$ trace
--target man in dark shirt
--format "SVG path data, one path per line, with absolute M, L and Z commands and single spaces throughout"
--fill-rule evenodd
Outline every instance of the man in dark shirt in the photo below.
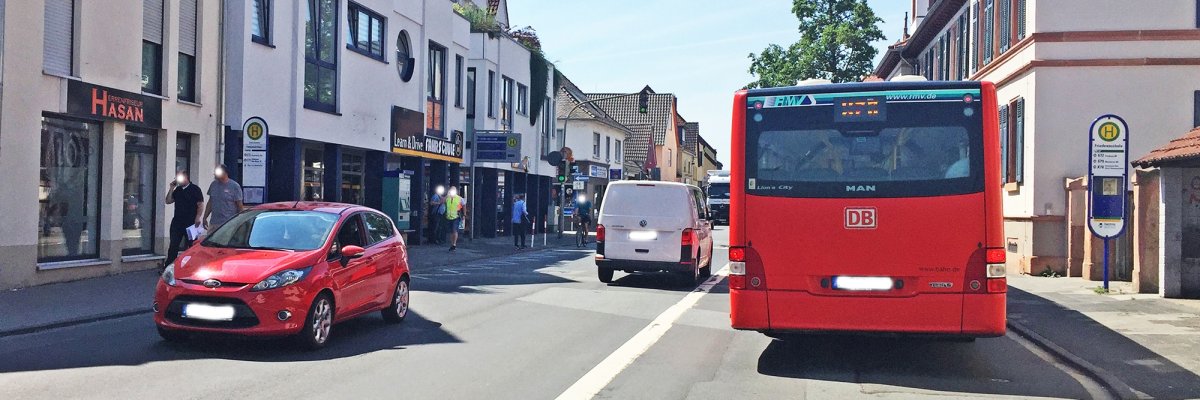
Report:
M 181 247 L 181 242 L 185 249 L 191 245 L 191 241 L 186 231 L 189 226 L 201 226 L 202 222 L 201 216 L 203 208 L 203 193 L 199 187 L 191 183 L 187 171 L 178 171 L 175 180 L 169 183 L 169 188 L 165 197 L 165 204 L 175 204 L 174 214 L 169 229 L 169 244 L 167 257 L 163 265 L 164 268 L 175 260 Z

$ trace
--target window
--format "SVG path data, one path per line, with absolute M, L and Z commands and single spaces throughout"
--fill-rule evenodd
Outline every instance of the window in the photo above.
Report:
M 475 118 L 476 108 L 476 97 L 477 93 L 476 88 L 476 68 L 467 68 L 467 83 L 466 94 L 467 107 L 466 111 L 468 120 Z
M 593 132 L 593 156 L 598 159 L 600 155 L 600 145 L 601 137 L 600 133 Z
M 363 230 L 360 222 L 362 214 L 355 214 L 346 219 L 338 231 L 334 239 L 333 247 L 330 251 L 331 258 L 340 254 L 340 251 L 343 247 L 352 245 L 362 247 L 367 247 Z
M 178 66 L 178 85 L 177 96 L 181 101 L 196 102 L 196 85 L 197 73 L 196 68 L 198 13 L 198 5 L 197 0 L 181 0 L 179 13 L 180 27 L 179 44 L 180 48 Z
M 47 262 L 78 259 L 99 258 L 99 248 L 101 124 L 43 116 L 41 130 L 41 148 L 39 193 L 39 217 L 37 255 L 38 262 Z
M 527 86 L 518 83 L 517 88 L 517 100 L 516 104 L 517 110 L 517 114 L 525 116 L 529 115 L 528 114 L 528 90 Z
M 1200 127 L 1200 91 L 1194 91 L 1194 113 L 1193 117 L 1194 121 L 1193 123 L 1194 127 Z
M 1024 98 L 1017 98 L 1008 104 L 1000 107 L 1000 122 L 1002 165 L 1002 183 L 1023 183 L 1024 121 Z
M 156 159 L 157 149 L 156 134 L 152 132 L 130 132 L 125 133 L 125 156 L 122 207 L 122 255 L 151 254 L 154 250 L 154 233 L 155 207 L 158 201 L 157 192 L 155 185 L 158 181 L 156 173 L 157 166 Z
M 44 17 L 43 68 L 48 73 L 66 76 L 73 76 L 74 24 L 74 0 L 46 0 L 44 6 Z
M 318 201 L 323 200 L 324 196 L 323 188 L 324 176 L 324 154 L 323 147 L 319 145 L 305 146 L 303 151 L 302 166 L 302 178 L 301 199 L 305 201 Z
M 612 151 L 611 144 L 611 137 L 605 137 L 605 160 L 607 161 L 611 161 L 611 149 Z
M 163 17 L 164 4 L 162 0 L 143 0 L 143 31 L 142 54 L 142 74 L 141 83 L 143 92 L 159 95 L 163 94 L 162 87 L 163 53 L 163 28 L 164 24 Z
M 266 45 L 271 45 L 271 12 L 272 8 L 271 0 L 254 0 L 252 5 L 251 36 L 252 41 L 258 43 Z
M 444 110 L 445 103 L 446 63 L 446 48 L 430 41 L 429 46 L 429 56 L 427 88 L 426 117 L 426 135 L 445 138 L 444 125 L 445 121 Z
M 1003 53 L 1009 49 L 1013 33 L 1013 25 L 1011 16 L 1012 12 L 1012 0 L 999 0 L 999 18 L 998 22 L 999 28 L 999 54 Z
M 464 58 L 460 55 L 455 55 L 455 107 L 459 108 L 463 108 L 463 97 L 464 85 L 463 78 Z
M 176 167 L 175 171 L 187 171 L 191 172 L 191 135 L 184 133 L 179 133 L 177 136 L 176 149 Z
M 383 50 L 384 46 L 384 37 L 386 33 L 386 24 L 382 16 L 358 4 L 350 2 L 348 6 L 348 14 L 349 30 L 347 48 L 367 56 L 381 61 L 385 61 Z
M 332 113 L 336 111 L 337 85 L 337 36 L 338 32 L 336 0 L 307 0 L 305 20 L 305 73 L 304 82 L 305 108 Z
M 238 215 L 212 232 L 201 245 L 206 247 L 247 248 L 266 248 L 299 251 L 309 251 L 322 248 L 339 215 L 317 211 L 281 210 L 249 210 Z
M 994 0 L 986 0 L 983 17 L 983 25 L 982 42 L 983 53 L 982 64 L 986 65 L 992 61 L 994 51 L 995 23 L 995 19 Z
M 496 76 L 494 71 L 488 70 L 488 110 L 487 114 L 489 118 L 495 118 L 496 114 L 496 100 L 495 96 L 496 86 Z
M 622 159 L 623 150 L 622 145 L 622 140 L 618 139 L 619 140 L 615 140 L 615 161 L 620 162 Z
M 366 226 L 371 245 L 379 243 L 395 236 L 395 231 L 389 218 L 377 213 L 370 212 L 362 214 L 363 220 Z
M 1026 7 L 1027 0 L 1014 0 L 1016 9 L 1015 14 L 1016 36 L 1017 40 L 1025 39 L 1027 26 L 1026 20 L 1027 16 L 1026 11 Z
M 972 52 L 970 56 L 971 60 L 971 73 L 973 74 L 980 65 L 981 54 L 980 29 L 980 4 L 977 0 L 972 6 L 970 11 L 971 15 L 971 31 L 970 33 L 972 46 L 970 46 Z
M 342 153 L 341 178 L 341 197 L 339 201 L 352 204 L 363 204 L 364 200 L 364 156 L 361 154 L 349 153 Z
M 401 30 L 396 41 L 396 64 L 398 73 L 402 81 L 407 82 L 411 80 L 415 66 L 415 60 L 412 56 L 412 51 L 411 42 L 406 30 Z
M 513 109 L 513 96 L 514 82 L 511 78 L 503 77 L 502 80 L 503 84 L 502 88 L 500 118 L 502 128 L 512 131 Z

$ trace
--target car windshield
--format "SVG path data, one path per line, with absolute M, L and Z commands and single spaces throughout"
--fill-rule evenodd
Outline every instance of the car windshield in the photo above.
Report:
M 338 219 L 337 215 L 323 212 L 288 210 L 284 211 L 262 210 L 253 210 L 238 215 L 211 233 L 202 245 L 208 247 L 256 249 L 295 251 L 306 251 L 321 248 L 325 242 L 332 228 Z
M 707 193 L 709 198 L 715 198 L 722 199 L 729 198 L 729 193 L 730 187 L 728 183 L 712 183 L 708 188 Z

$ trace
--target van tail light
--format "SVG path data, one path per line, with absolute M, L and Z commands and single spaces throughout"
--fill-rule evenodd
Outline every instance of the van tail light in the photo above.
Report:
M 757 257 L 747 258 L 748 248 L 740 246 L 733 246 L 729 248 L 729 280 L 730 288 L 738 290 L 765 290 L 765 272 L 760 260 Z
M 605 229 L 604 225 L 597 225 L 596 230 L 596 241 L 601 242 L 605 240 Z
M 596 230 L 596 249 L 595 253 L 597 259 L 603 259 L 605 252 L 605 229 L 604 225 L 597 225 Z
M 969 293 L 990 293 L 994 294 L 1007 292 L 1006 269 L 1006 248 L 986 248 L 983 263 L 977 261 L 972 263 L 972 268 L 968 269 L 966 286 L 964 289 Z
M 681 245 L 686 247 L 691 246 L 696 242 L 695 233 L 694 229 L 684 229 L 682 234 L 681 241 Z
M 681 237 L 681 252 L 680 263 L 689 264 L 696 261 L 693 256 L 692 252 L 693 248 L 697 241 L 694 229 L 683 229 Z

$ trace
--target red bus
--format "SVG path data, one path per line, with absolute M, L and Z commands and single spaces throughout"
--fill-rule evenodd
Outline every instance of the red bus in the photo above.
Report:
M 822 84 L 738 91 L 733 107 L 730 248 L 731 325 L 736 329 L 761 331 L 771 336 L 800 332 L 842 332 L 946 335 L 967 338 L 1005 335 L 1006 313 L 999 130 L 995 85 L 985 82 L 892 82 Z

